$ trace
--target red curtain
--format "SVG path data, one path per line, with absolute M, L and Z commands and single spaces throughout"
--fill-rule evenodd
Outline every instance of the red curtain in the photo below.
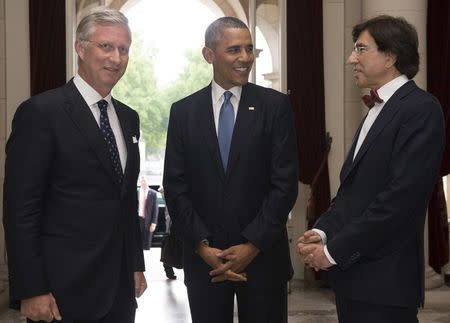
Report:
M 449 118 L 450 100 L 450 5 L 448 0 L 428 0 L 427 25 L 427 87 L 428 91 L 436 96 L 440 102 L 442 106 L 446 124 L 446 147 L 441 168 L 441 176 L 447 176 L 450 172 L 450 122 Z M 442 180 L 439 180 L 436 185 L 428 208 L 429 214 L 429 265 L 438 272 L 449 260 L 449 237 L 448 218 Z
M 31 86 L 31 96 L 49 89 L 58 87 L 66 83 L 66 46 L 65 23 L 65 1 L 59 0 L 47 0 L 43 1 L 29 0 L 29 20 L 30 42 L 30 64 Z
M 312 0 L 287 0 L 287 77 L 289 93 L 294 111 L 295 125 L 296 129 L 299 159 L 299 181 L 312 186 L 312 193 L 308 209 L 308 227 L 312 226 L 317 218 L 329 207 L 330 197 L 329 179 L 327 162 L 328 142 L 325 125 L 324 85 L 323 72 L 323 32 L 322 1 Z

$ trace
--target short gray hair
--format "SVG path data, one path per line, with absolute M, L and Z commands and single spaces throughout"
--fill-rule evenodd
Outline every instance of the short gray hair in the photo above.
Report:
M 76 32 L 76 39 L 80 41 L 84 41 L 89 40 L 90 37 L 94 32 L 97 25 L 123 25 L 130 31 L 127 18 L 121 11 L 116 10 L 103 7 L 97 9 L 83 18 L 78 25 Z
M 243 22 L 239 19 L 234 17 L 221 17 L 210 24 L 206 30 L 205 35 L 205 46 L 212 49 L 216 46 L 218 40 L 223 36 L 223 32 L 225 29 L 232 28 L 247 29 L 248 31 L 248 26 Z

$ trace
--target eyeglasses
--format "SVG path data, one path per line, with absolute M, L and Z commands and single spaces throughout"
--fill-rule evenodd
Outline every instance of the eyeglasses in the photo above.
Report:
M 118 50 L 120 55 L 123 56 L 125 56 L 129 54 L 129 47 L 117 46 L 115 46 L 107 42 L 99 42 L 88 40 L 83 40 L 87 42 L 93 43 L 105 53 L 109 54 L 110 53 L 114 52 L 116 49 Z
M 366 52 L 367 52 L 372 49 L 377 49 L 377 47 L 375 46 L 371 46 L 360 44 L 355 43 L 353 48 L 352 52 L 357 53 L 355 54 L 360 55 Z

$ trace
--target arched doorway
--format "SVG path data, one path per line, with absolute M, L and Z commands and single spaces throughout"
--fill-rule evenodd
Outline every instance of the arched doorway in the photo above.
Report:
M 283 55 L 281 24 L 282 16 L 281 11 L 284 1 L 275 0 L 118 0 L 76 0 L 74 26 L 88 12 L 98 6 L 103 5 L 120 10 L 128 16 L 133 34 L 132 52 L 127 72 L 113 91 L 113 95 L 136 109 L 140 115 L 142 132 L 141 151 L 141 171 L 149 177 L 151 185 L 156 186 L 161 184 L 166 131 L 170 106 L 174 102 L 208 84 L 212 74 L 209 68 L 201 56 L 204 31 L 210 22 L 221 16 L 227 15 L 238 17 L 249 25 L 253 35 L 257 56 L 251 76 L 250 82 L 283 91 L 282 59 Z M 72 40 L 68 49 L 72 50 Z

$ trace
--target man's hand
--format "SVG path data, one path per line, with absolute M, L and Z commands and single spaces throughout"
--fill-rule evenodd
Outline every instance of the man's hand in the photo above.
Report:
M 212 278 L 212 282 L 219 282 L 227 280 L 236 281 L 246 281 L 247 279 L 245 273 L 237 273 L 230 270 L 230 264 L 225 263 L 218 255 L 222 252 L 222 250 L 215 248 L 210 247 L 202 243 L 200 243 L 196 250 L 200 257 L 211 267 L 215 270 L 218 270 L 218 274 L 214 275 L 215 277 Z
M 147 288 L 147 285 L 145 277 L 143 272 L 134 272 L 135 293 L 135 297 L 139 298 L 144 292 Z
M 22 300 L 20 310 L 21 314 L 33 321 L 42 321 L 51 322 L 54 320 L 61 321 L 62 319 L 55 299 L 51 293 L 42 295 Z
M 308 245 L 312 244 L 323 245 L 323 242 L 320 235 L 316 232 L 312 230 L 307 230 L 303 235 L 298 238 L 297 243 L 297 251 L 303 260 L 307 253 L 305 253 L 304 248 Z
M 325 270 L 332 266 L 332 265 L 326 256 L 324 250 L 324 244 L 308 244 L 301 248 L 301 254 L 303 255 L 303 259 L 305 263 L 312 267 L 317 271 L 320 269 Z
M 311 230 L 307 230 L 309 231 L 304 232 L 304 234 L 298 238 L 297 243 L 298 243 L 297 247 L 300 244 L 319 243 L 323 243 L 323 242 L 320 235 L 315 231 Z
M 154 232 L 156 228 L 156 224 L 152 223 L 149 228 L 149 232 Z
M 221 258 L 225 262 L 225 266 L 221 268 L 217 268 L 211 271 L 210 274 L 211 276 L 215 276 L 223 274 L 229 269 L 236 273 L 242 273 L 258 254 L 259 250 L 252 243 L 248 242 L 246 243 L 233 246 L 218 253 L 217 256 Z
M 237 282 L 243 282 L 247 281 L 247 276 L 245 272 L 237 273 L 234 272 L 229 269 L 222 274 L 217 275 L 212 278 L 211 282 L 215 283 L 222 282 L 226 280 Z
M 211 267 L 213 268 L 217 268 L 223 265 L 223 263 L 221 259 L 216 255 L 221 252 L 221 250 L 216 248 L 210 247 L 202 243 L 200 243 L 197 248 L 196 251 L 199 256 Z
M 297 241 L 297 249 L 303 261 L 311 267 L 312 267 L 317 271 L 320 269 L 324 270 L 332 266 L 324 252 L 324 245 L 320 235 L 316 232 L 312 230 L 307 230 Z

